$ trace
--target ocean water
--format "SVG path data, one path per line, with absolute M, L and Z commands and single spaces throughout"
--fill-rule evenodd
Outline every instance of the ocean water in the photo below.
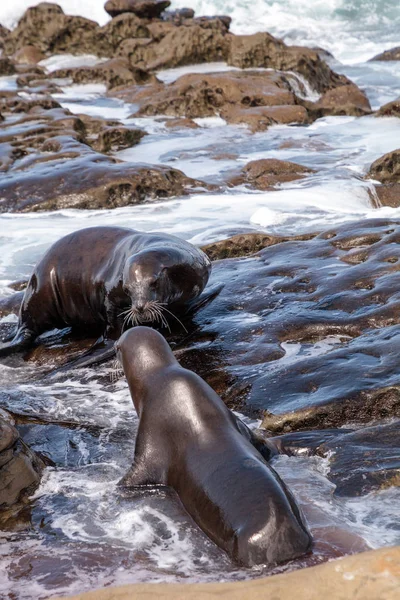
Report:
M 137 421 L 124 379 L 111 382 L 112 366 L 75 373 L 65 380 L 56 378 L 42 385 L 32 384 L 32 368 L 22 362 L 0 368 L 1 404 L 27 416 L 43 415 L 52 420 L 51 430 L 32 424 L 23 429 L 24 439 L 38 450 L 55 452 L 56 468 L 49 468 L 35 496 L 31 530 L 21 535 L 0 537 L 0 597 L 47 598 L 54 594 L 68 594 L 111 584 L 144 581 L 232 580 L 259 576 L 264 570 L 239 570 L 197 530 L 169 497 L 119 498 L 115 484 L 129 466 L 133 452 Z M 106 97 L 104 85 L 66 86 L 54 97 L 72 112 L 105 117 L 141 127 L 150 134 L 136 147 L 115 154 L 124 161 L 174 166 L 192 177 L 221 184 L 232 170 L 260 157 L 294 161 L 316 170 L 304 179 L 286 184 L 271 192 L 257 192 L 239 188 L 181 198 L 106 211 L 68 210 L 41 213 L 0 215 L 0 296 L 10 293 L 9 282 L 28 277 L 35 263 L 56 238 L 88 225 L 125 225 L 144 230 L 164 230 L 199 244 L 227 237 L 234 231 L 262 230 L 270 233 L 289 234 L 319 231 L 343 222 L 369 217 L 400 217 L 400 209 L 372 208 L 373 183 L 364 178 L 372 161 L 400 145 L 400 119 L 327 117 L 305 127 L 276 126 L 263 133 L 251 134 L 245 127 L 229 126 L 218 116 L 197 120 L 199 130 L 169 130 L 160 118 L 133 118 L 134 106 Z M 171 9 L 191 5 L 198 15 L 228 14 L 233 17 L 232 31 L 238 34 L 266 30 L 291 44 L 324 47 L 333 54 L 332 67 L 353 79 L 367 94 L 374 109 L 400 96 L 400 63 L 366 62 L 377 53 L 400 44 L 400 3 L 396 0 L 217 0 L 173 1 Z M 400 499 L 398 489 L 391 488 L 359 498 L 333 498 L 328 457 L 281 456 L 273 464 L 295 495 L 318 542 L 322 544 L 327 530 L 338 529 L 371 548 L 400 543 L 396 508 Z M 331 336 L 314 344 L 284 343 L 282 359 L 288 369 L 305 355 L 328 354 L 344 341 Z M 79 14 L 103 24 L 108 20 L 101 0 L 62 0 L 58 2 L 68 14 Z M 0 23 L 12 27 L 33 1 L 15 0 L 0 3 Z M 61 67 L 96 64 L 97 57 L 54 56 L 42 63 L 50 72 Z M 168 83 L 187 72 L 225 71 L 228 67 L 222 63 L 162 71 L 158 77 Z M 16 89 L 15 77 L 2 77 L 0 89 Z

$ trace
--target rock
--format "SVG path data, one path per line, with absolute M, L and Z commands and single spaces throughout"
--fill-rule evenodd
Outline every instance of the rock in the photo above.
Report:
M 253 107 L 265 106 L 272 107 L 290 105 L 295 105 L 296 100 L 289 83 L 284 76 L 276 73 L 240 72 L 233 71 L 224 73 L 196 74 L 189 74 L 181 77 L 174 82 L 166 86 L 159 85 L 150 90 L 140 91 L 131 97 L 130 101 L 140 105 L 137 115 L 154 115 L 158 114 L 194 118 L 218 115 L 234 121 L 237 106 L 241 106 L 245 112 Z M 300 111 L 307 112 L 301 106 Z
M 100 56 L 107 56 L 114 57 L 119 45 L 125 40 L 136 38 L 147 38 L 151 37 L 147 22 L 141 19 L 132 13 L 124 13 L 114 18 L 105 25 L 97 30 L 96 38 L 94 44 L 94 51 Z
M 4 298 L 0 298 L 0 318 L 12 314 L 18 315 L 20 307 L 24 293 L 24 291 L 18 291 L 18 292 L 10 295 Z
M 8 173 L 2 180 L 0 198 L 0 211 L 52 210 L 60 207 L 90 208 L 109 208 L 147 202 L 153 199 L 185 194 L 192 187 L 205 187 L 203 183 L 187 177 L 180 171 L 162 166 L 135 165 L 100 154 L 95 149 L 107 152 L 122 148 L 138 142 L 144 133 L 135 129 L 121 126 L 118 121 L 109 121 L 82 115 L 74 115 L 60 108 L 45 110 L 38 106 L 19 120 L 14 120 L 0 129 L 0 140 L 3 153 L 0 157 L 0 168 Z M 23 156 L 25 160 L 21 169 L 14 162 Z M 13 99 L 9 98 L 5 102 L 11 103 Z
M 374 179 L 379 181 L 382 183 L 400 183 L 400 149 L 388 153 L 376 160 L 371 166 L 367 175 L 368 178 Z
M 321 445 L 318 450 L 318 454 L 329 455 L 329 478 L 335 485 L 334 496 L 358 496 L 367 494 L 377 490 L 393 486 L 400 486 L 400 450 L 399 421 L 396 421 L 367 428 L 362 428 L 356 431 L 335 437 Z
M 30 45 L 21 47 L 15 54 L 13 58 L 17 63 L 22 64 L 31 64 L 33 65 L 38 63 L 46 57 L 43 52 L 34 46 Z
M 185 367 L 192 368 L 211 385 L 230 407 L 255 415 L 264 416 L 264 427 L 276 433 L 295 430 L 329 428 L 358 423 L 368 423 L 400 414 L 400 378 L 396 364 L 397 346 L 400 342 L 400 299 L 399 245 L 400 225 L 397 221 L 378 219 L 342 225 L 307 240 L 287 241 L 266 247 L 255 255 L 244 258 L 229 258 L 214 263 L 211 282 L 226 285 L 214 301 L 195 316 L 200 338 L 192 337 L 191 343 L 180 349 L 179 359 Z M 212 257 L 229 256 L 231 242 L 225 241 L 220 254 L 214 253 Z M 292 352 L 298 357 L 294 361 L 279 360 Z M 199 348 L 196 344 L 199 339 L 213 341 Z M 228 319 L 221 319 L 221 314 L 229 315 Z
M 246 185 L 249 187 L 261 190 L 268 190 L 280 183 L 287 182 L 302 178 L 307 174 L 313 172 L 313 170 L 298 164 L 286 161 L 275 159 L 262 159 L 249 162 L 242 170 L 240 174 L 229 180 L 229 185 L 235 186 L 240 185 Z
M 241 68 L 271 68 L 286 71 L 293 71 L 303 76 L 313 87 L 317 91 L 322 93 L 350 80 L 333 72 L 327 64 L 319 57 L 318 53 L 310 49 L 302 47 L 287 46 L 280 40 L 267 33 L 257 33 L 252 35 L 240 35 L 230 36 L 230 45 L 227 61 L 229 65 Z
M 391 49 L 383 52 L 370 59 L 370 61 L 399 61 L 400 59 L 400 46 Z
M 243 109 L 235 107 L 230 108 L 224 113 L 224 117 L 230 124 L 242 124 L 248 126 L 252 132 L 266 131 L 271 125 L 279 123 L 284 124 L 307 124 L 309 121 L 309 115 L 305 107 L 297 105 L 280 105 L 278 106 L 261 106 Z
M 4 44 L 4 40 L 10 32 L 7 28 L 0 24 L 0 49 L 3 48 Z
M 151 19 L 160 17 L 161 13 L 170 6 L 171 2 L 168 0 L 108 0 L 104 7 L 105 11 L 112 17 L 115 17 L 123 13 L 131 12 L 141 18 Z
M 4 418 L 5 411 L 1 411 L 0 418 L 0 529 L 14 529 L 17 524 L 18 514 L 27 508 L 28 498 L 38 486 L 44 465 L 40 458 L 24 444 L 10 418 Z
M 42 52 L 53 54 L 65 52 L 72 53 L 92 53 L 96 43 L 96 37 L 98 26 L 95 22 L 81 17 L 65 15 L 59 5 L 51 3 L 43 2 L 35 6 L 28 8 L 18 23 L 17 27 L 5 38 L 4 45 L 5 52 L 9 55 L 28 45 L 32 45 Z
M 112 59 L 95 66 L 91 67 L 68 68 L 56 70 L 51 74 L 53 78 L 69 78 L 75 83 L 105 82 L 110 90 L 117 87 L 135 84 L 140 85 L 147 83 L 153 83 L 157 80 L 155 76 L 141 69 L 130 67 L 129 62 L 125 59 L 123 57 Z
M 399 99 L 390 102 L 382 106 L 375 114 L 375 116 L 380 117 L 400 117 L 400 98 L 397 98 Z
M 0 203 L 0 211 L 22 212 L 40 210 L 54 210 L 64 208 L 83 208 L 87 209 L 112 208 L 148 202 L 152 200 L 186 194 L 191 186 L 196 187 L 199 183 L 187 177 L 180 171 L 162 166 L 131 165 L 127 163 L 119 163 L 95 153 L 83 154 L 64 162 L 65 154 L 60 153 L 59 163 L 54 162 L 50 173 L 38 170 L 20 181 L 10 181 L 3 185 Z
M 97 151 L 105 153 L 115 152 L 137 145 L 146 133 L 142 130 L 120 126 L 118 127 L 109 127 L 101 131 L 96 141 L 92 146 Z
M 307 240 L 312 238 L 314 234 L 305 234 L 298 236 L 276 236 L 255 232 L 238 234 L 229 238 L 202 246 L 202 250 L 207 254 L 212 261 L 228 258 L 233 258 L 249 256 L 258 252 L 264 248 L 287 241 L 302 240 Z
M 375 207 L 388 206 L 394 208 L 398 208 L 400 205 L 400 183 L 395 183 L 391 184 L 376 185 L 375 190 L 376 198 L 373 198 L 374 204 Z
M 8 58 L 6 57 L 1 57 L 0 55 L 0 76 L 2 76 L 13 75 L 16 71 L 14 63 Z
M 179 128 L 183 128 L 198 129 L 199 125 L 194 121 L 190 119 L 186 118 L 176 118 L 174 119 L 170 119 L 166 120 L 164 124 L 168 128 L 172 129 Z
M 25 280 L 20 280 L 13 282 L 9 284 L 8 285 L 9 288 L 15 291 L 20 291 L 25 290 L 28 284 L 28 280 L 24 279 Z
M 195 11 L 190 8 L 183 8 L 172 11 L 166 11 L 162 13 L 161 18 L 166 21 L 172 21 L 180 26 L 184 20 L 189 19 L 193 19 L 195 15 Z
M 169 22 L 155 23 L 149 27 L 153 39 L 132 39 L 123 41 L 118 48 L 117 54 L 128 58 L 132 66 L 150 70 L 156 70 L 192 64 L 225 60 L 228 52 L 229 42 L 226 27 L 219 18 L 199 24 L 192 20 L 187 21 L 179 28 Z
M 304 103 L 313 118 L 320 118 L 327 115 L 342 116 L 340 115 L 359 116 L 363 116 L 371 113 L 371 107 L 367 97 L 354 83 L 348 83 L 327 91 L 322 96 L 316 103 Z
M 246 581 L 215 583 L 200 583 L 132 584 L 119 587 L 108 587 L 70 597 L 69 600 L 144 600 L 222 600 L 227 597 L 231 600 L 263 600 L 267 598 L 283 600 L 318 600 L 325 597 L 335 600 L 396 600 L 400 583 L 399 565 L 400 559 L 400 547 L 391 547 L 360 553 L 330 561 L 317 566 Z
M 17 96 L 13 96 L 2 99 L 0 98 L 0 111 L 4 113 L 29 113 L 32 109 L 40 107 L 40 109 L 49 110 L 56 108 L 60 108 L 60 104 L 50 96 L 44 96 L 28 99 Z

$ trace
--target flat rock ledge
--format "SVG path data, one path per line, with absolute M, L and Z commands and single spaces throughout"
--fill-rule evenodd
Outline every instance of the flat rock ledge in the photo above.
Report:
M 229 598 L 231 600 L 292 600 L 320 600 L 325 597 L 331 600 L 393 600 L 398 597 L 400 582 L 400 546 L 353 555 L 317 566 L 290 573 L 277 575 L 266 578 L 230 583 L 196 584 L 139 584 L 107 588 L 70 597 L 70 600 L 152 600 L 205 600 Z

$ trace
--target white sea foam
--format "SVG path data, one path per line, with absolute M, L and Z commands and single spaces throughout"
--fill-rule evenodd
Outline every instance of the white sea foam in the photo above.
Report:
M 50 73 L 59 69 L 83 67 L 92 67 L 109 59 L 105 58 L 100 58 L 94 55 L 79 55 L 77 56 L 69 54 L 63 54 L 59 55 L 54 55 L 39 62 L 39 66 L 43 67 Z

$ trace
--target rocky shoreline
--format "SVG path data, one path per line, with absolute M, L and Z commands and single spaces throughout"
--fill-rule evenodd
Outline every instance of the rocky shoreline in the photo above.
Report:
M 366 93 L 345 76 L 332 71 L 327 54 L 320 49 L 290 46 L 266 32 L 249 35 L 232 35 L 228 16 L 198 17 L 189 9 L 168 12 L 169 1 L 109 0 L 106 7 L 112 19 L 103 26 L 82 17 L 65 15 L 58 5 L 45 2 L 27 10 L 13 31 L 0 27 L 0 75 L 11 79 L 13 89 L 0 89 L 0 214 L 80 209 L 110 209 L 153 203 L 161 199 L 183 197 L 188 204 L 194 194 L 226 193 L 233 189 L 271 191 L 290 181 L 304 180 L 319 171 L 281 158 L 260 158 L 226 170 L 218 182 L 192 177 L 168 165 L 126 162 L 114 154 L 140 145 L 154 134 L 131 122 L 149 118 L 175 132 L 199 128 L 198 119 L 220 117 L 230 126 L 241 126 L 255 136 L 276 125 L 306 126 L 323 117 L 400 117 L 399 100 L 394 100 L 373 112 Z M 362 220 L 298 235 L 274 235 L 261 231 L 233 231 L 231 236 L 202 246 L 213 262 L 212 283 L 224 283 L 224 289 L 215 300 L 186 322 L 187 336 L 175 325 L 166 335 L 182 365 L 199 373 L 216 391 L 229 407 L 261 422 L 261 427 L 277 440 L 284 455 L 322 458 L 330 465 L 327 478 L 334 488 L 332 498 L 357 498 L 399 487 L 399 458 L 400 381 L 396 364 L 399 322 L 398 276 L 400 223 L 395 217 Z M 14 410 L 15 391 L 9 388 L 0 393 L 0 478 L 0 528 L 26 532 L 30 522 L 31 496 L 47 466 L 62 464 L 57 452 L 58 437 L 66 437 L 73 448 L 71 431 L 77 427 L 92 435 L 93 429 L 77 419 L 63 420 L 38 409 L 36 413 Z M 27 369 L 34 368 L 34 382 L 46 389 L 52 370 L 84 351 L 94 341 L 60 332 L 40 340 L 26 358 Z M 127 122 L 72 111 L 61 105 L 64 91 L 70 84 L 103 84 L 107 98 L 120 100 L 133 109 Z M 373 162 L 362 178 L 371 182 L 370 193 L 373 207 L 400 208 L 400 150 L 392 150 Z M 185 74 L 170 82 L 161 80 L 162 69 L 222 61 L 232 70 Z M 319 520 L 312 524 L 315 540 L 329 549 L 314 559 L 323 560 L 363 549 L 348 542 L 330 546 Z M 70 66 L 51 71 L 45 64 L 50 56 L 63 53 L 95 56 L 94 66 Z M 25 282 L 16 282 L 13 295 L 0 299 L 0 317 L 18 313 Z M 373 60 L 398 60 L 397 48 Z M 0 334 L 9 331 L 13 324 L 1 322 Z M 42 453 L 42 432 L 51 431 Z M 31 451 L 16 428 L 28 435 Z M 379 597 L 391 599 L 390 585 Z M 79 373 L 70 377 L 77 386 L 81 380 Z M 111 436 L 122 435 L 110 425 Z M 235 148 L 228 148 L 226 156 L 234 156 Z
M 0 189 L 0 211 L 5 212 L 70 208 L 113 208 L 184 194 L 195 188 L 211 189 L 203 182 L 192 180 L 176 170 L 158 166 L 144 168 L 139 164 L 122 163 L 108 154 L 139 144 L 144 132 L 139 129 L 63 109 L 51 94 L 60 90 L 58 83 L 104 83 L 112 95 L 138 107 L 132 117 L 159 116 L 169 127 L 196 127 L 193 119 L 218 115 L 228 123 L 247 126 L 253 132 L 265 131 L 274 124 L 309 124 L 322 116 L 337 115 L 361 116 L 371 114 L 371 107 L 365 94 L 347 78 L 332 71 L 316 50 L 289 46 L 267 33 L 242 36 L 229 33 L 229 19 L 222 17 L 168 17 L 141 18 L 130 12 L 117 14 L 103 27 L 81 17 L 66 16 L 56 4 L 42 3 L 29 9 L 12 32 L 2 31 L 3 56 L 0 60 L 0 75 L 16 76 L 17 90 L 0 91 L 0 170 L 3 174 Z M 224 59 L 228 66 L 247 70 L 185 75 L 167 85 L 156 78 L 155 72 L 161 69 Z M 375 188 L 381 205 L 399 206 L 399 176 L 396 169 L 386 169 L 382 180 L 382 171 L 375 162 L 367 176 L 382 183 Z M 64 52 L 75 54 L 93 54 L 104 60 L 91 67 L 64 68 L 51 72 L 36 64 L 46 56 Z M 377 111 L 377 116 L 396 115 L 396 102 Z M 281 165 L 282 177 L 272 168 L 275 185 L 286 180 L 285 165 Z M 307 98 L 307 86 L 319 96 L 314 102 Z M 396 152 L 382 158 L 387 163 L 396 162 Z M 82 173 L 79 184 L 74 179 L 77 172 Z

